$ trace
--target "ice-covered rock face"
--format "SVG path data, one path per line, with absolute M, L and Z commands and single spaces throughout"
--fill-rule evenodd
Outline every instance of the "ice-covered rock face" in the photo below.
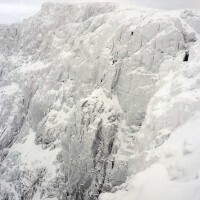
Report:
M 171 106 L 178 112 L 173 116 L 173 109 L 167 109 L 164 115 L 160 110 L 160 115 L 154 115 L 159 108 L 160 103 L 167 104 L 167 96 L 162 98 L 156 92 L 162 87 L 172 87 L 172 98 L 179 93 L 183 83 L 170 79 L 170 83 L 177 87 L 169 86 L 168 79 L 163 79 L 169 75 L 169 65 L 174 71 L 176 77 L 182 69 L 185 51 L 189 49 L 198 38 L 198 31 L 199 16 L 197 12 L 191 11 L 165 12 L 105 3 L 88 3 L 75 5 L 67 4 L 45 4 L 39 13 L 20 24 L 16 24 L 9 26 L 0 26 L 0 122 L 0 199 L 24 199 L 28 200 L 47 199 L 97 199 L 102 192 L 110 191 L 113 187 L 122 184 L 127 179 L 127 174 L 140 171 L 145 165 L 143 152 L 150 148 L 160 145 L 166 138 L 159 131 L 163 129 L 163 122 L 172 115 L 174 120 L 169 120 L 166 126 L 173 130 L 178 127 L 177 117 L 181 111 L 176 105 L 180 103 L 177 97 L 177 103 Z M 193 108 L 191 103 L 191 110 L 199 109 L 198 104 Z M 190 77 L 190 73 L 185 66 L 185 72 Z M 188 115 L 182 115 L 186 122 Z M 146 121 L 142 124 L 146 116 Z

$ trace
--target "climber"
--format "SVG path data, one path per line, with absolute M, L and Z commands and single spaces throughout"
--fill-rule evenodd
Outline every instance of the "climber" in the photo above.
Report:
M 189 51 L 186 51 L 185 54 L 183 61 L 183 62 L 187 62 L 189 58 Z
M 113 161 L 111 161 L 112 167 L 113 170 L 114 166 L 115 162 Z
M 111 162 L 111 167 L 113 170 L 115 163 L 115 158 L 113 157 L 112 156 L 110 160 Z
M 115 58 L 113 61 L 113 66 L 117 61 Z

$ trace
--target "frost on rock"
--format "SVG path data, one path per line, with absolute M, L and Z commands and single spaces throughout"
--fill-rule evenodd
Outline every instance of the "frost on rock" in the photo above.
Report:
M 40 12 L 19 24 L 7 25 L 0 25 L 0 170 L 0 200 L 50 200 L 67 199 L 71 200 L 122 199 L 164 200 L 166 188 L 169 193 L 168 199 L 183 200 L 196 199 L 191 196 L 199 185 L 198 139 L 197 128 L 188 136 L 188 130 L 197 127 L 199 106 L 199 47 L 198 43 L 200 15 L 198 11 L 188 10 L 167 12 L 127 6 L 110 3 L 62 4 L 48 3 L 43 5 Z M 160 183 L 159 177 L 163 178 L 159 196 L 150 196 L 151 180 L 155 180 L 155 189 Z M 180 181 L 191 181 L 188 191 L 188 196 L 183 194 L 187 184 Z M 188 52 L 187 62 L 183 62 L 186 52 Z M 193 162 L 193 167 L 188 166 L 186 162 Z M 176 192 L 174 185 L 178 188 Z

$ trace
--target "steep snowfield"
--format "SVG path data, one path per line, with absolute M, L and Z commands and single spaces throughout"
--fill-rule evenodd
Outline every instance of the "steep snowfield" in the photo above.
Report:
M 187 200 L 191 199 L 196 200 L 200 199 L 200 182 L 199 178 L 200 174 L 200 136 L 199 132 L 200 120 L 199 103 L 200 97 L 199 76 L 200 70 L 199 66 L 200 58 L 200 48 L 199 44 L 191 48 L 191 58 L 188 63 L 178 66 L 174 65 L 173 61 L 163 64 L 169 69 L 163 78 L 160 82 L 158 91 L 151 100 L 148 106 L 145 122 L 140 130 L 140 134 L 137 141 L 140 148 L 137 154 L 133 155 L 130 162 L 131 170 L 133 169 L 135 175 L 131 176 L 126 183 L 120 186 L 120 190 L 113 194 L 102 194 L 99 200 L 130 200 L 134 199 L 141 200 Z M 140 169 L 145 165 L 144 170 L 138 173 L 135 171 L 134 166 L 136 163 Z
M 43 5 L 40 12 L 22 23 L 9 26 L 0 25 L 0 179 L 0 200 L 40 200 L 56 200 L 60 199 L 81 200 L 110 200 L 114 199 L 133 200 L 200 200 L 200 183 L 199 179 L 200 171 L 200 137 L 198 137 L 200 117 L 200 45 L 199 41 L 200 27 L 200 11 L 189 10 L 173 11 L 168 12 L 110 3 L 62 4 L 48 4 Z M 188 62 L 183 62 L 188 51 L 189 57 Z

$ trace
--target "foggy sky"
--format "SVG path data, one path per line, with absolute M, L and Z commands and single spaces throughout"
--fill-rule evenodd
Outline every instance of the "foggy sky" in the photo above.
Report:
M 9 23 L 21 21 L 22 19 L 30 16 L 39 11 L 41 4 L 50 0 L 0 0 L 0 23 Z M 176 9 L 189 8 L 200 9 L 200 0 L 122 0 L 124 1 L 116 0 L 109 0 L 106 1 L 118 2 L 126 2 L 132 4 L 139 5 L 147 7 L 162 9 Z M 77 3 L 80 2 L 94 2 L 94 0 L 58 0 L 54 0 L 52 1 L 63 2 Z M 96 1 L 105 1 L 107 0 L 95 0 Z

